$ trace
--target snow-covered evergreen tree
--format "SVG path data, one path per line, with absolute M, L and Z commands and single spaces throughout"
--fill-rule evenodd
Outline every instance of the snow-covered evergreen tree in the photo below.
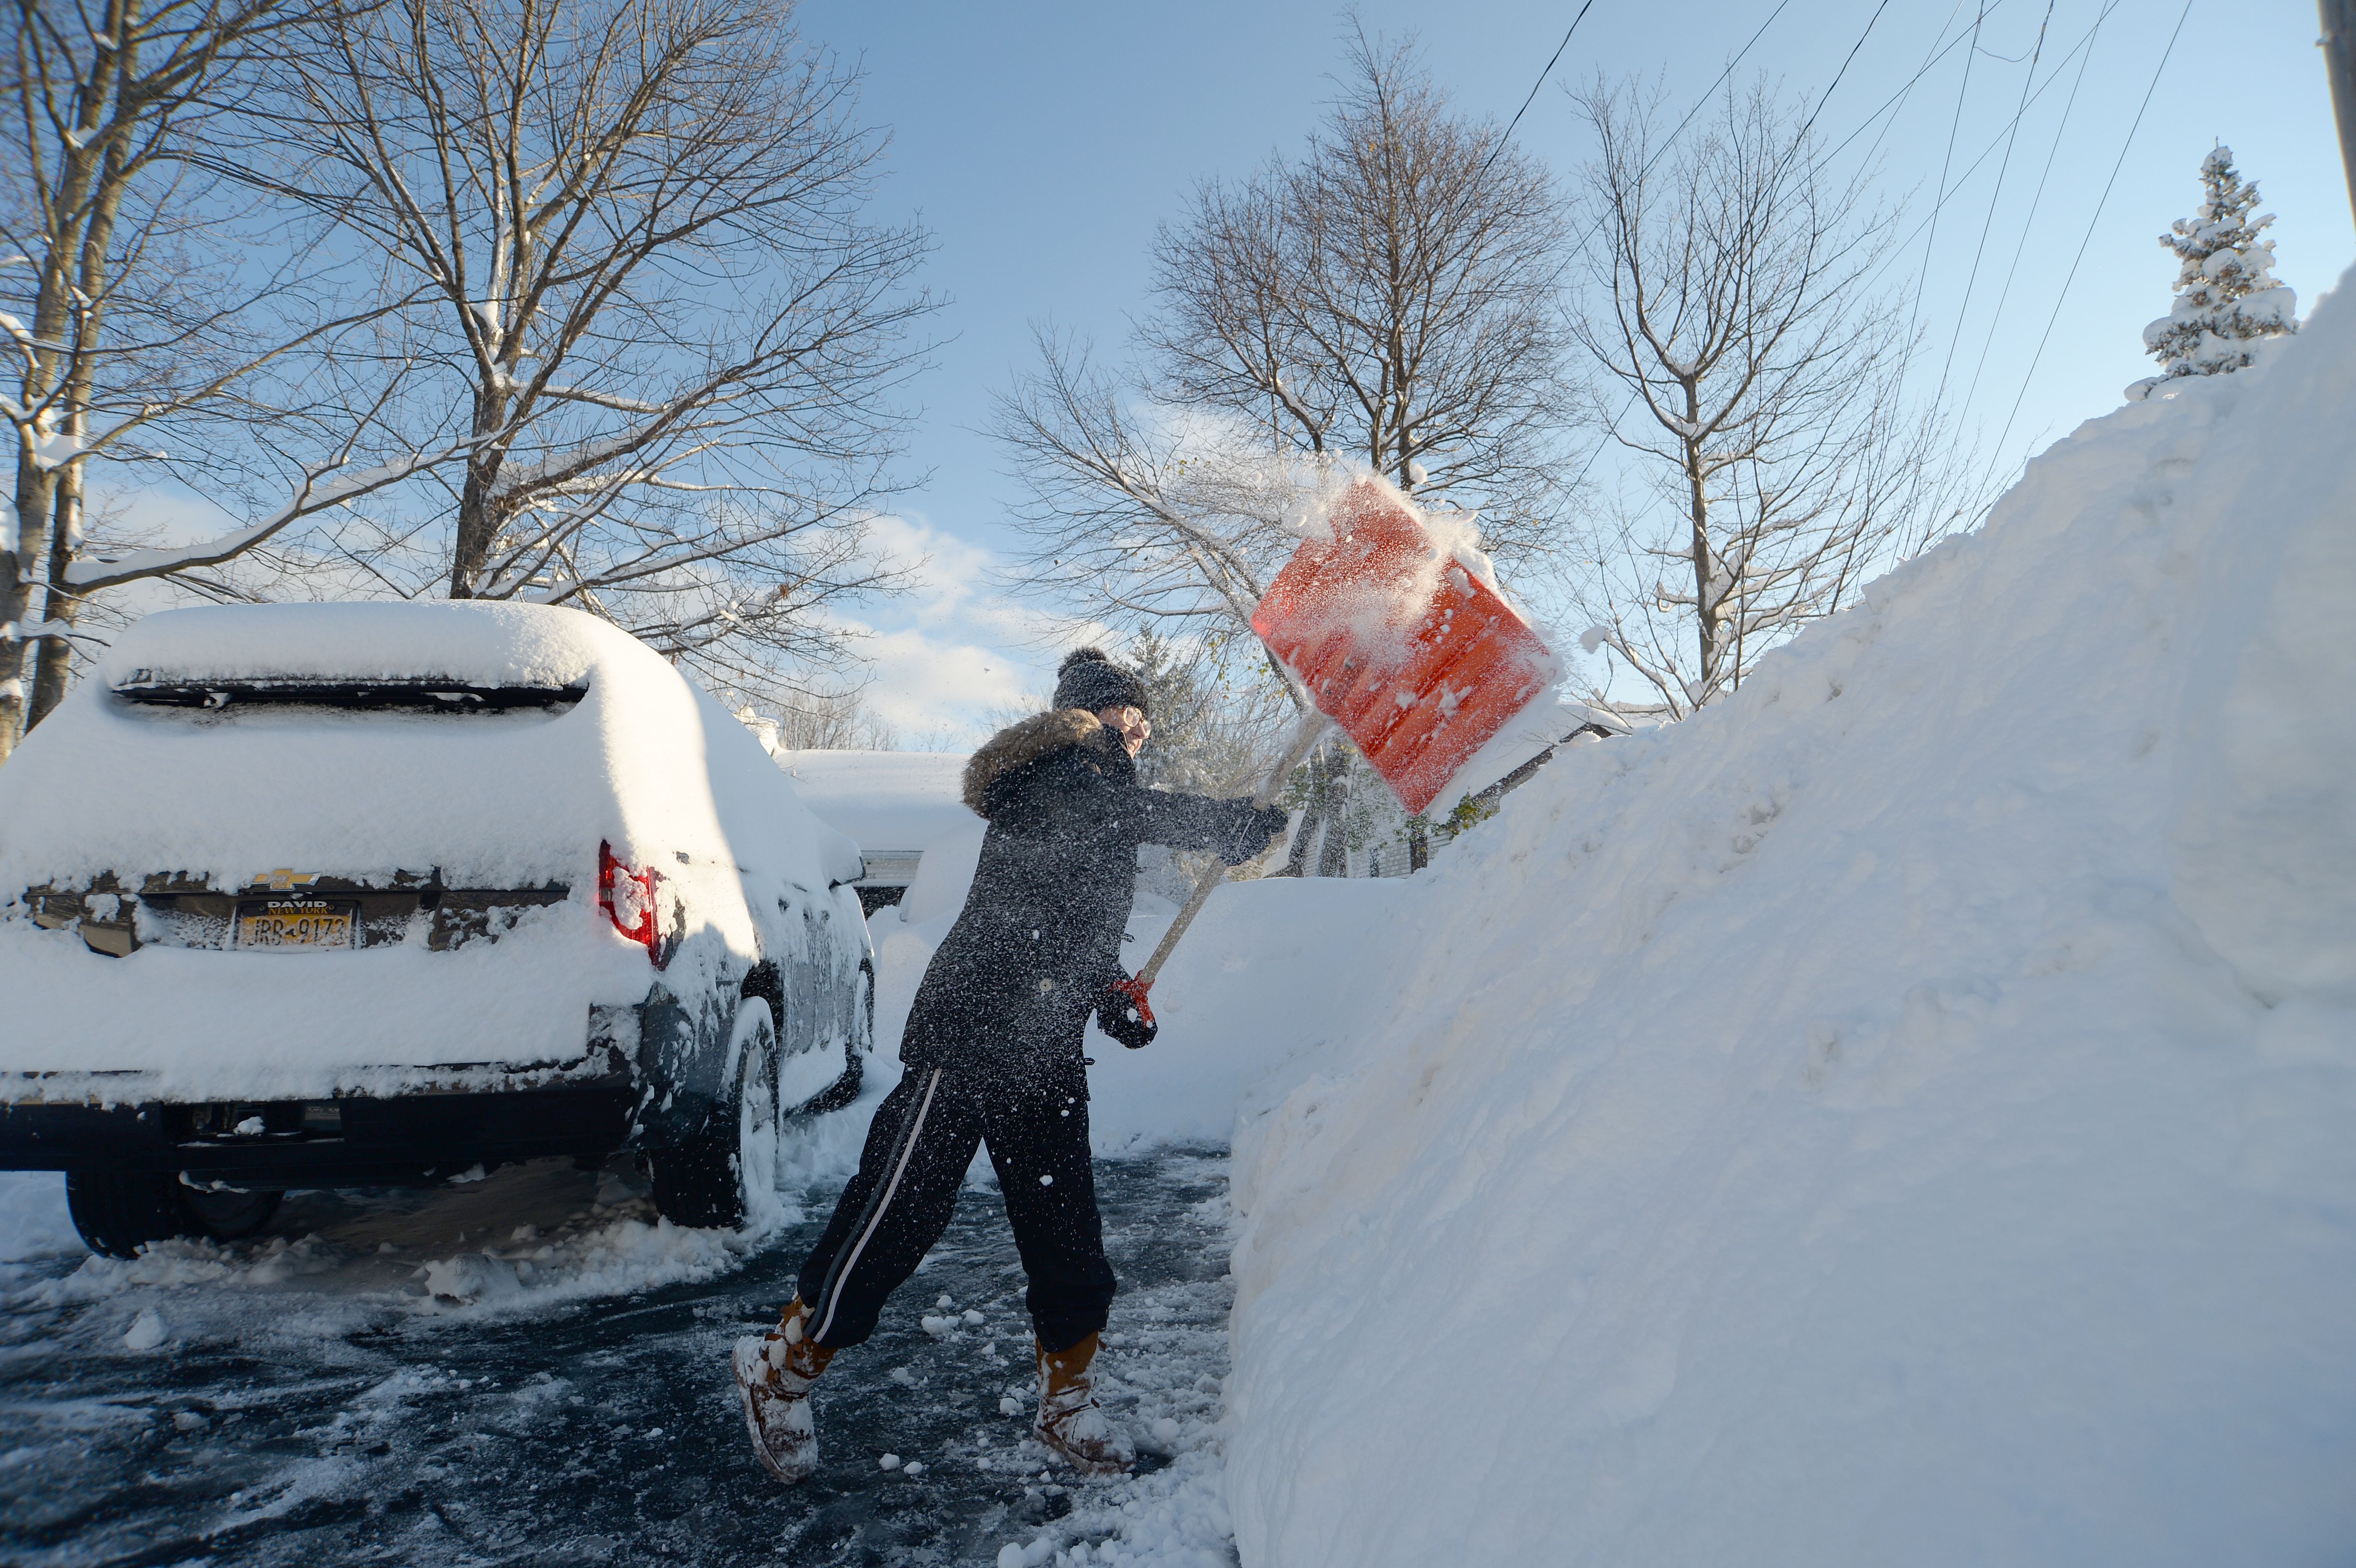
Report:
M 2171 311 L 2144 328 L 2146 347 L 2163 364 L 2163 374 L 2129 389 L 2137 396 L 2168 379 L 2229 372 L 2254 363 L 2255 341 L 2297 331 L 2295 293 L 2273 275 L 2274 243 L 2262 233 L 2274 220 L 2273 214 L 2253 214 L 2259 199 L 2256 182 L 2243 179 L 2234 168 L 2231 149 L 2220 144 L 2201 163 L 2204 199 L 2192 218 L 2177 220 L 2159 241 L 2179 256 L 2181 265 Z

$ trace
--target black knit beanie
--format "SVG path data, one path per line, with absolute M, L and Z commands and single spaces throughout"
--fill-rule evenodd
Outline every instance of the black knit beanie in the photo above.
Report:
M 1115 663 L 1099 648 L 1088 645 L 1069 653 L 1060 663 L 1052 705 L 1056 709 L 1079 709 L 1093 712 L 1108 707 L 1135 707 L 1144 712 L 1148 708 L 1146 686 L 1138 674 Z

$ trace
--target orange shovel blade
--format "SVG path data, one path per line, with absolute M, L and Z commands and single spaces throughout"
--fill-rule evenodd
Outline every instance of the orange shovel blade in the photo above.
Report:
M 1310 538 L 1275 579 L 1251 622 L 1272 653 L 1301 679 L 1319 709 L 1340 724 L 1410 814 L 1423 811 L 1480 748 L 1557 677 L 1555 658 L 1519 614 L 1480 578 L 1441 552 L 1414 508 L 1387 485 L 1363 478 L 1346 490 L 1331 514 L 1329 537 Z

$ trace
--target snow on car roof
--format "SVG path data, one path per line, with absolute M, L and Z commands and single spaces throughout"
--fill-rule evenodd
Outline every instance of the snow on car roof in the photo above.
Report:
M 104 871 L 131 879 L 181 872 L 227 887 L 281 868 L 369 880 L 437 870 L 452 887 L 594 886 L 601 841 L 634 863 L 760 867 L 813 889 L 857 875 L 855 852 L 800 806 L 751 733 L 647 645 L 583 612 L 530 605 L 439 603 L 280 605 L 169 611 L 142 620 L 0 768 L 0 902 L 33 886 L 76 884 Z M 128 703 L 112 689 L 145 673 L 149 681 L 294 677 L 456 681 L 486 687 L 587 685 L 585 698 L 568 710 L 444 716 L 291 709 L 220 713 Z
M 887 752 L 848 751 L 782 751 L 775 754 L 801 800 L 820 820 L 851 837 L 869 855 L 895 851 L 921 851 L 947 835 L 980 820 L 961 804 L 961 778 L 968 755 L 955 752 Z
M 98 667 L 98 678 L 110 687 L 138 681 L 337 677 L 358 680 L 445 679 L 480 687 L 563 687 L 577 684 L 605 666 L 652 657 L 651 651 L 619 629 L 585 613 L 541 605 L 475 601 L 467 602 L 273 604 L 166 611 L 145 617 L 118 638 Z

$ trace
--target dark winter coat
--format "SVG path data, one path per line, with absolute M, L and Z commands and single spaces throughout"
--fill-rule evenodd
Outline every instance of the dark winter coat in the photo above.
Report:
M 1230 865 L 1256 856 L 1285 824 L 1282 810 L 1143 788 L 1119 735 L 1084 709 L 1059 709 L 1033 717 L 1001 731 L 969 761 L 964 780 L 965 803 L 990 822 L 964 910 L 926 970 L 902 1040 L 901 1060 L 908 1065 L 992 1070 L 1085 1093 L 1081 1041 L 1087 1016 L 1109 984 L 1122 976 L 1120 942 L 1132 905 L 1137 848 L 1143 843 L 1215 852 Z

